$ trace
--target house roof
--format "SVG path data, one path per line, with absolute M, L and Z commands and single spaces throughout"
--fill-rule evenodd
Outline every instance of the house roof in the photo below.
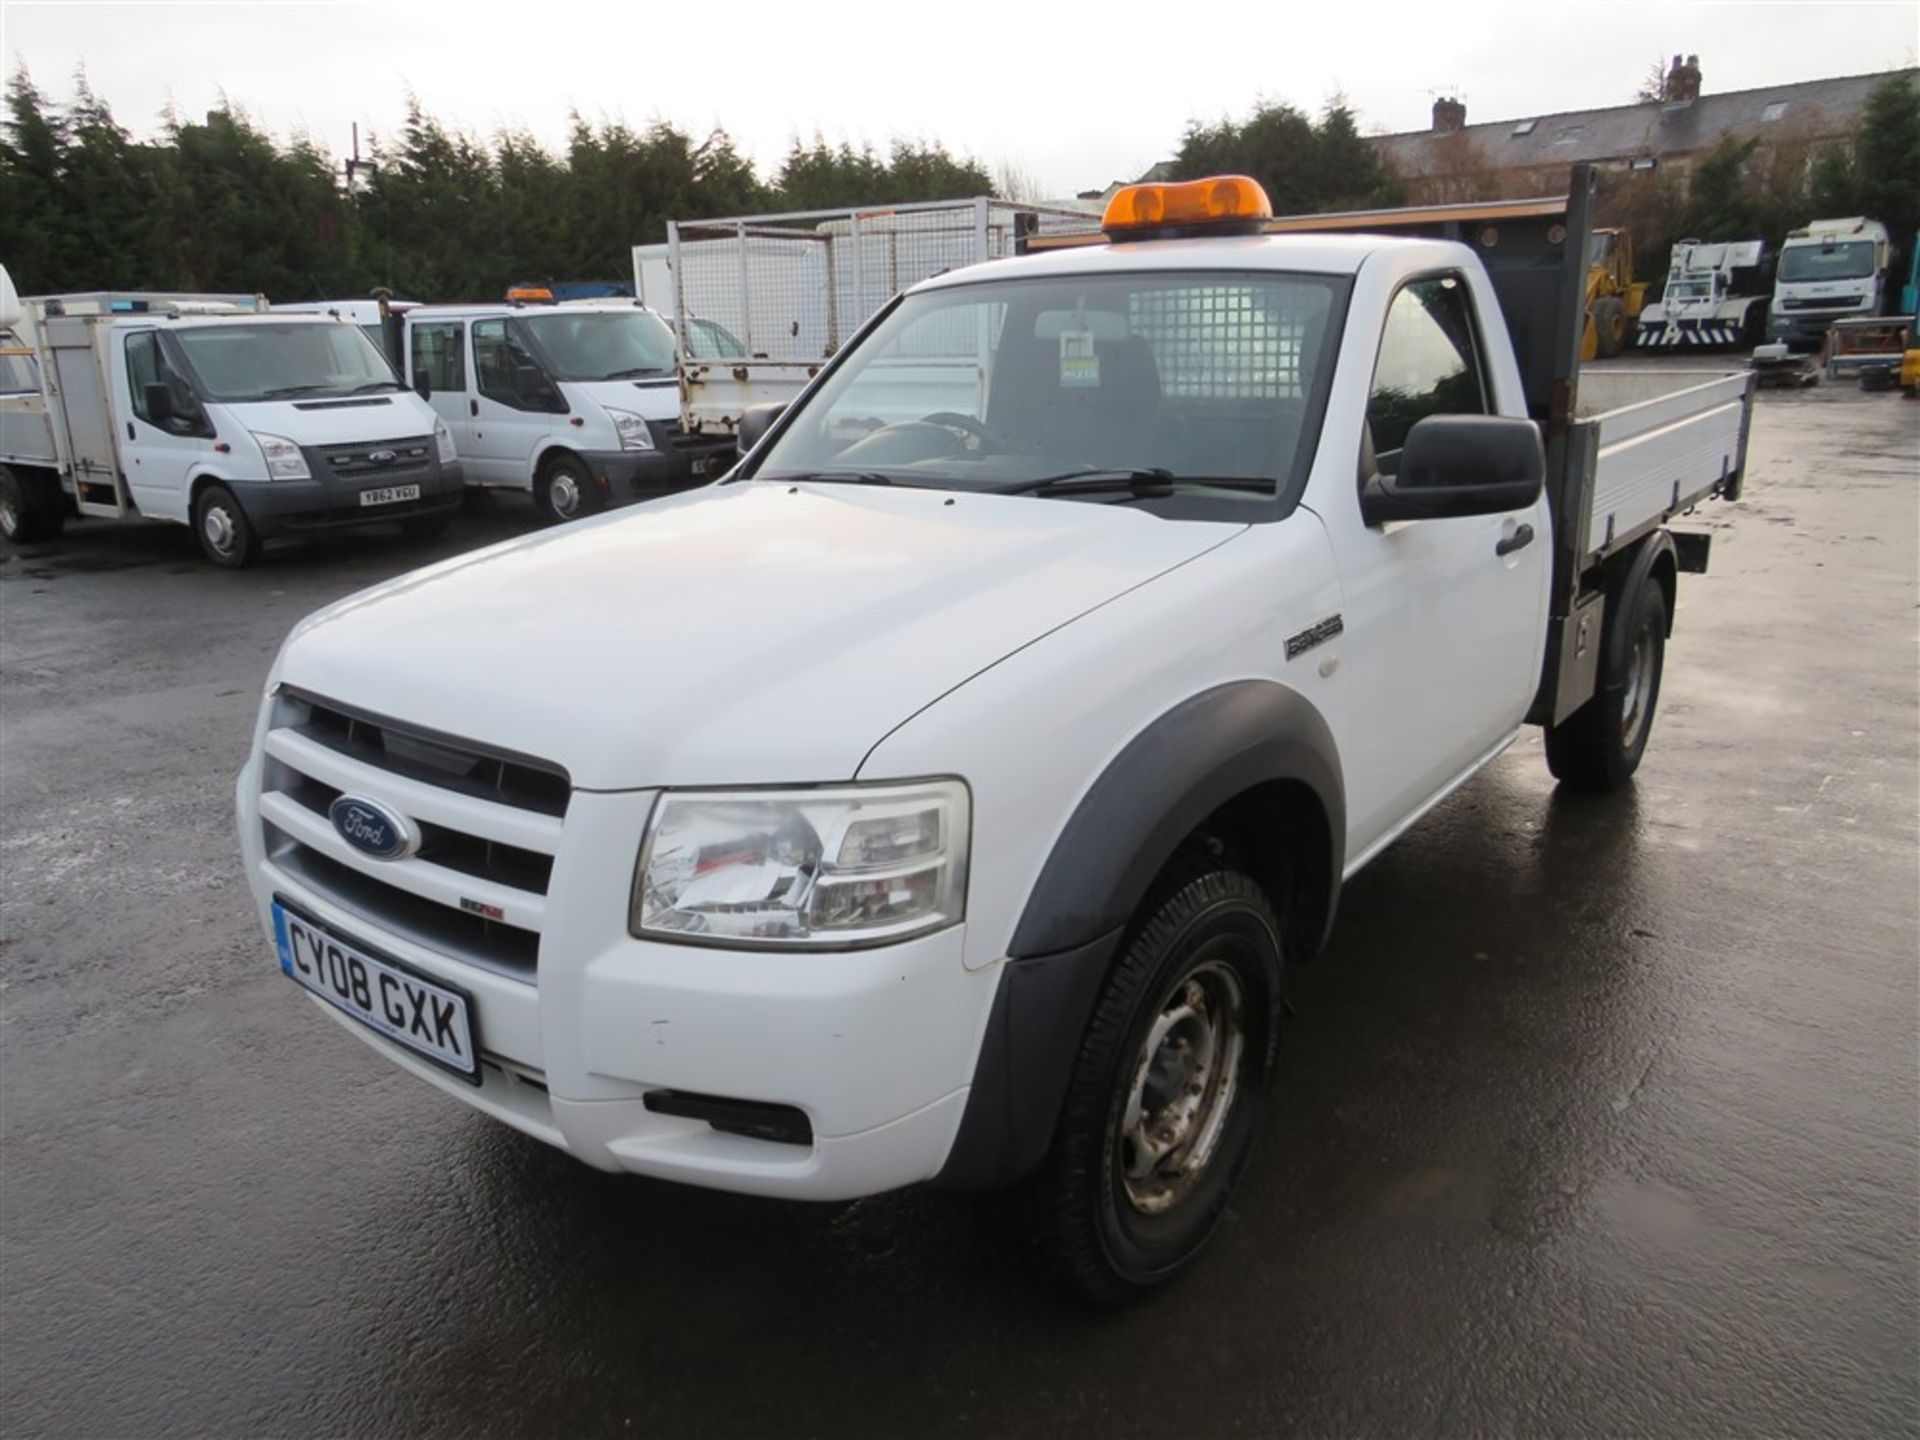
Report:
M 1711 147 L 1724 136 L 1778 133 L 1806 140 L 1853 134 L 1871 90 L 1899 70 L 1706 94 L 1687 104 L 1648 103 L 1512 118 L 1470 125 L 1448 135 L 1425 130 L 1376 137 L 1375 142 L 1399 171 L 1416 176 L 1436 169 L 1464 135 L 1492 169 L 1501 170 L 1594 160 L 1625 160 L 1636 156 L 1684 154 Z

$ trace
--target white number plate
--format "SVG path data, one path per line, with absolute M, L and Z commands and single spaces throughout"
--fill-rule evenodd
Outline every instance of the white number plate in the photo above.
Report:
M 480 1079 L 469 996 L 387 960 L 376 958 L 274 902 L 272 912 L 280 966 L 289 978 L 377 1032 L 477 1084 Z
M 419 484 L 403 485 L 362 490 L 359 495 L 359 503 L 362 507 L 420 499 L 421 492 Z

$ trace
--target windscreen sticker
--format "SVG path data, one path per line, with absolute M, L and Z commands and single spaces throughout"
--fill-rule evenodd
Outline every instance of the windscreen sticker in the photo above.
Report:
M 1059 384 L 1061 388 L 1098 388 L 1100 384 L 1100 363 L 1095 348 L 1095 338 L 1092 330 L 1062 330 L 1059 337 L 1060 351 Z

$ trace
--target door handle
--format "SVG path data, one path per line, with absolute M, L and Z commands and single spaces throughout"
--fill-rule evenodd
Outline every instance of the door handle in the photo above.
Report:
M 1535 533 L 1531 524 L 1522 523 L 1509 535 L 1496 542 L 1495 551 L 1497 556 L 1505 556 L 1523 548 L 1533 541 Z
M 132 422 L 126 422 L 127 439 L 132 440 L 137 439 L 135 428 Z
M 477 399 L 469 399 L 469 407 L 470 417 L 477 418 L 479 412 Z

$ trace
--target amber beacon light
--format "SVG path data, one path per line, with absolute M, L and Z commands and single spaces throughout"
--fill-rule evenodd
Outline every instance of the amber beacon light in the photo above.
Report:
M 1234 175 L 1214 177 L 1174 184 L 1139 184 L 1120 189 L 1108 203 L 1101 227 L 1110 234 L 1138 234 L 1143 231 L 1217 226 L 1236 229 L 1273 218 L 1271 203 L 1262 186 L 1249 176 Z

